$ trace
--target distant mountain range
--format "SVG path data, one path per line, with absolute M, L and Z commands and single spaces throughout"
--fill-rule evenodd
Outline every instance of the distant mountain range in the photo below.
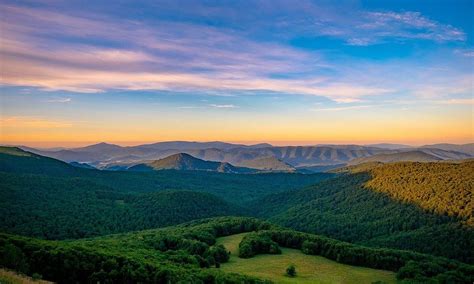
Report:
M 35 149 L 28 147 L 20 147 L 27 151 L 61 160 L 69 163 L 74 162 L 108 170 L 123 170 L 137 166 L 143 170 L 147 167 L 153 168 L 153 162 L 178 154 L 187 154 L 195 158 L 211 162 L 225 163 L 221 165 L 215 164 L 203 167 L 216 167 L 217 171 L 231 172 L 238 168 L 250 168 L 262 171 L 283 171 L 287 172 L 304 171 L 316 172 L 365 161 L 364 159 L 375 156 L 371 161 L 405 161 L 405 158 L 409 161 L 460 160 L 474 157 L 474 143 L 461 145 L 451 144 L 438 144 L 415 147 L 399 144 L 376 144 L 363 146 L 357 145 L 327 145 L 305 146 L 273 146 L 269 144 L 244 145 L 221 142 L 198 142 L 173 141 L 125 147 L 104 143 L 95 144 L 86 147 L 56 150 Z M 155 163 L 155 169 L 160 168 L 159 164 L 166 162 Z M 231 164 L 235 169 L 230 168 Z

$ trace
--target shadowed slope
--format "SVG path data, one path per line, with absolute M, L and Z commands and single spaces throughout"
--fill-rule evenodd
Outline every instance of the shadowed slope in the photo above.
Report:
M 459 259 L 468 262 L 474 262 L 474 231 L 472 225 L 472 208 L 473 204 L 472 193 L 472 163 L 453 164 L 443 163 L 396 163 L 383 165 L 377 164 L 361 165 L 362 171 L 343 175 L 301 190 L 270 195 L 252 203 L 259 216 L 265 217 L 279 224 L 300 230 L 322 234 L 347 241 L 379 246 L 388 246 L 405 249 L 410 249 Z

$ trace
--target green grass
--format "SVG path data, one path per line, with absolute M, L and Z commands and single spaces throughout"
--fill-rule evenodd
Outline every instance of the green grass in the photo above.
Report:
M 395 273 L 388 271 L 352 266 L 341 264 L 319 256 L 305 255 L 301 251 L 294 249 L 282 248 L 282 255 L 258 255 L 249 259 L 242 259 L 238 257 L 238 246 L 243 237 L 247 233 L 243 233 L 217 239 L 217 244 L 222 244 L 232 253 L 229 262 L 221 265 L 221 269 L 225 272 L 230 272 L 248 275 L 270 280 L 276 283 L 371 283 L 377 281 L 381 281 L 384 283 L 397 283 Z M 297 276 L 293 278 L 285 276 L 285 270 L 289 264 L 294 264 L 296 268 Z
M 4 269 L 0 269 L 0 284 L 28 284 L 32 283 L 41 284 L 51 284 L 52 282 L 41 280 L 35 280 L 30 277 L 16 273 L 16 272 Z

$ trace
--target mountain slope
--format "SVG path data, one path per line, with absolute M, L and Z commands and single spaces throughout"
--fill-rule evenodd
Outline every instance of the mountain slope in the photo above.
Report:
M 434 148 L 419 148 L 417 149 L 423 151 L 423 152 L 437 157 L 444 160 L 460 160 L 472 158 L 473 156 L 469 154 L 462 152 L 450 150 L 446 150 Z
M 414 163 L 406 162 L 389 164 L 364 164 L 352 167 L 352 171 L 301 190 L 273 194 L 253 202 L 249 206 L 256 209 L 256 214 L 282 225 L 300 230 L 319 233 L 342 240 L 376 246 L 388 246 L 403 249 L 408 249 L 455 258 L 468 262 L 474 262 L 474 247 L 473 200 L 474 162 L 456 163 Z
M 274 157 L 261 157 L 263 158 L 258 158 L 249 160 L 245 160 L 239 163 L 239 165 L 249 168 L 257 169 L 263 171 L 267 171 L 290 172 L 295 172 L 296 170 L 295 168 L 288 164 Z
M 373 162 L 377 162 L 388 163 L 405 161 L 412 162 L 433 162 L 443 160 L 436 156 L 426 153 L 422 151 L 407 151 L 407 152 L 384 154 L 378 154 L 368 157 L 362 158 L 358 158 L 350 161 L 348 165 L 354 165 L 364 163 Z
M 255 172 L 254 170 L 246 168 L 235 167 L 230 164 L 226 163 L 207 161 L 202 160 L 194 157 L 188 154 L 180 153 L 159 160 L 144 164 L 139 164 L 131 167 L 127 170 L 134 171 L 161 170 L 167 170 L 171 169 L 178 170 L 210 171 L 220 172 L 227 173 L 248 173 Z
M 389 149 L 393 150 L 407 148 L 411 148 L 412 146 L 404 144 L 400 144 L 384 143 L 381 143 L 377 144 L 370 144 L 365 146 L 381 148 L 385 149 Z
M 474 156 L 474 143 L 462 144 L 461 145 L 455 144 L 442 143 L 440 144 L 435 144 L 422 146 L 421 148 L 434 148 L 443 150 L 448 151 L 453 151 L 460 152 L 468 154 L 472 156 Z
M 70 149 L 73 151 L 80 152 L 112 152 L 121 150 L 125 147 L 122 147 L 118 145 L 101 142 L 101 143 L 91 145 L 84 147 Z
M 87 169 L 96 169 L 96 168 L 86 163 L 72 162 L 69 163 L 69 164 L 75 167 Z
M 181 223 L 192 220 L 218 216 L 232 216 L 245 215 L 244 210 L 217 197 L 208 193 L 189 191 L 163 191 L 135 196 L 126 201 L 130 206 L 130 212 L 122 216 L 122 220 L 127 221 L 131 224 L 131 227 L 123 231 L 139 230 L 137 229 L 162 227 Z
M 16 147 L 0 147 L 0 172 L 17 172 L 33 174 L 38 174 L 53 173 L 57 175 L 73 175 L 79 173 L 80 169 L 61 161 L 51 158 L 42 156 L 28 152 Z
M 121 193 L 108 186 L 101 185 L 87 179 L 67 177 L 63 178 L 56 178 L 37 175 L 19 175 L 0 173 L 2 184 L 0 191 L 0 231 L 51 239 L 80 238 L 166 226 L 201 218 L 229 215 L 240 215 L 244 214 L 243 210 L 236 206 L 208 193 L 193 191 L 164 191 L 149 193 Z

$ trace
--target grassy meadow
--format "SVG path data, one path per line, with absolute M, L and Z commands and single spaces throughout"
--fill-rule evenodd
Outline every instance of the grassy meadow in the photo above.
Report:
M 52 283 L 52 282 L 41 280 L 35 280 L 30 277 L 16 273 L 16 272 L 4 269 L 0 269 L 0 284 L 28 284 L 32 283 L 41 284 L 48 284 Z
M 220 269 L 226 272 L 230 272 L 244 274 L 270 280 L 279 283 L 372 283 L 378 281 L 385 283 L 396 283 L 395 273 L 388 271 L 352 266 L 341 264 L 319 256 L 305 255 L 301 251 L 294 249 L 282 248 L 282 255 L 260 255 L 247 259 L 238 258 L 238 246 L 243 237 L 247 232 L 226 237 L 218 238 L 217 244 L 222 244 L 232 253 L 229 262 L 222 264 Z M 295 264 L 297 274 L 296 277 L 291 278 L 285 275 L 285 271 L 289 264 Z

